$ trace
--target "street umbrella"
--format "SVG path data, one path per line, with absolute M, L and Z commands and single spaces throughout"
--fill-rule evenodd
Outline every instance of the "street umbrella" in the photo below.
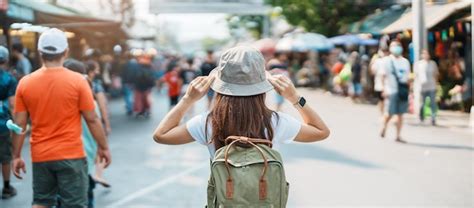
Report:
M 296 34 L 289 34 L 285 36 L 278 42 L 276 46 L 276 50 L 281 51 L 294 51 L 298 52 L 313 51 L 327 51 L 335 47 L 324 35 L 313 33 L 298 33 Z
M 360 43 L 360 45 L 374 46 L 378 45 L 379 41 L 376 39 L 362 39 Z
M 255 41 L 252 45 L 261 52 L 264 53 L 274 53 L 275 51 L 276 44 L 277 44 L 275 40 L 269 38 L 266 38 L 262 39 Z
M 367 38 L 361 38 L 360 36 L 352 34 L 344 34 L 346 35 L 341 35 L 329 38 L 330 41 L 335 45 L 377 45 L 379 40 Z

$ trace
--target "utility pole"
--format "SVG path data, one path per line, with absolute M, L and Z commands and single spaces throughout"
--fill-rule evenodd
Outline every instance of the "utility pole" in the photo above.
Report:
M 425 11 L 425 0 L 412 0 L 412 6 L 414 22 L 413 29 L 412 28 L 413 33 L 412 37 L 414 53 L 414 60 L 415 62 L 419 60 L 420 60 L 420 56 L 421 50 L 426 49 L 428 45 L 427 40 L 427 30 L 425 24 L 424 9 Z
M 413 20 L 414 24 L 412 30 L 412 39 L 414 58 L 414 63 L 421 59 L 420 58 L 421 51 L 428 48 L 427 37 L 427 33 L 424 16 L 425 0 L 412 0 Z M 415 85 L 414 90 L 414 111 L 415 115 L 418 115 L 421 105 L 421 90 L 419 85 Z

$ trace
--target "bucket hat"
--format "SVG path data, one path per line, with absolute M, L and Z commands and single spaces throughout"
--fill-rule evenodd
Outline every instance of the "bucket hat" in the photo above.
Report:
M 211 86 L 212 89 L 218 93 L 231 96 L 251 96 L 261 94 L 269 91 L 273 89 L 273 87 L 267 79 L 271 76 L 265 69 L 265 61 L 262 54 L 256 49 L 250 46 L 236 46 L 238 47 L 231 48 L 224 52 L 220 58 L 218 66 L 211 72 L 210 76 L 215 76 L 215 79 Z

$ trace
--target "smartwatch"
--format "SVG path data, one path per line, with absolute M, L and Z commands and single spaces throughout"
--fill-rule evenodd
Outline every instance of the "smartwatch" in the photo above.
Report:
M 304 97 L 300 97 L 298 101 L 292 105 L 298 106 L 302 108 L 304 107 L 306 103 L 306 99 Z

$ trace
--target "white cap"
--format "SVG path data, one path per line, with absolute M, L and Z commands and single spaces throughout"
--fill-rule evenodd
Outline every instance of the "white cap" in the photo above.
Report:
M 38 50 L 43 53 L 50 54 L 59 54 L 64 52 L 68 47 L 68 43 L 66 35 L 64 32 L 56 28 L 52 28 L 48 30 L 47 30 L 40 35 L 38 42 Z
M 122 52 L 122 47 L 119 45 L 115 45 L 113 48 L 114 53 L 119 54 Z

